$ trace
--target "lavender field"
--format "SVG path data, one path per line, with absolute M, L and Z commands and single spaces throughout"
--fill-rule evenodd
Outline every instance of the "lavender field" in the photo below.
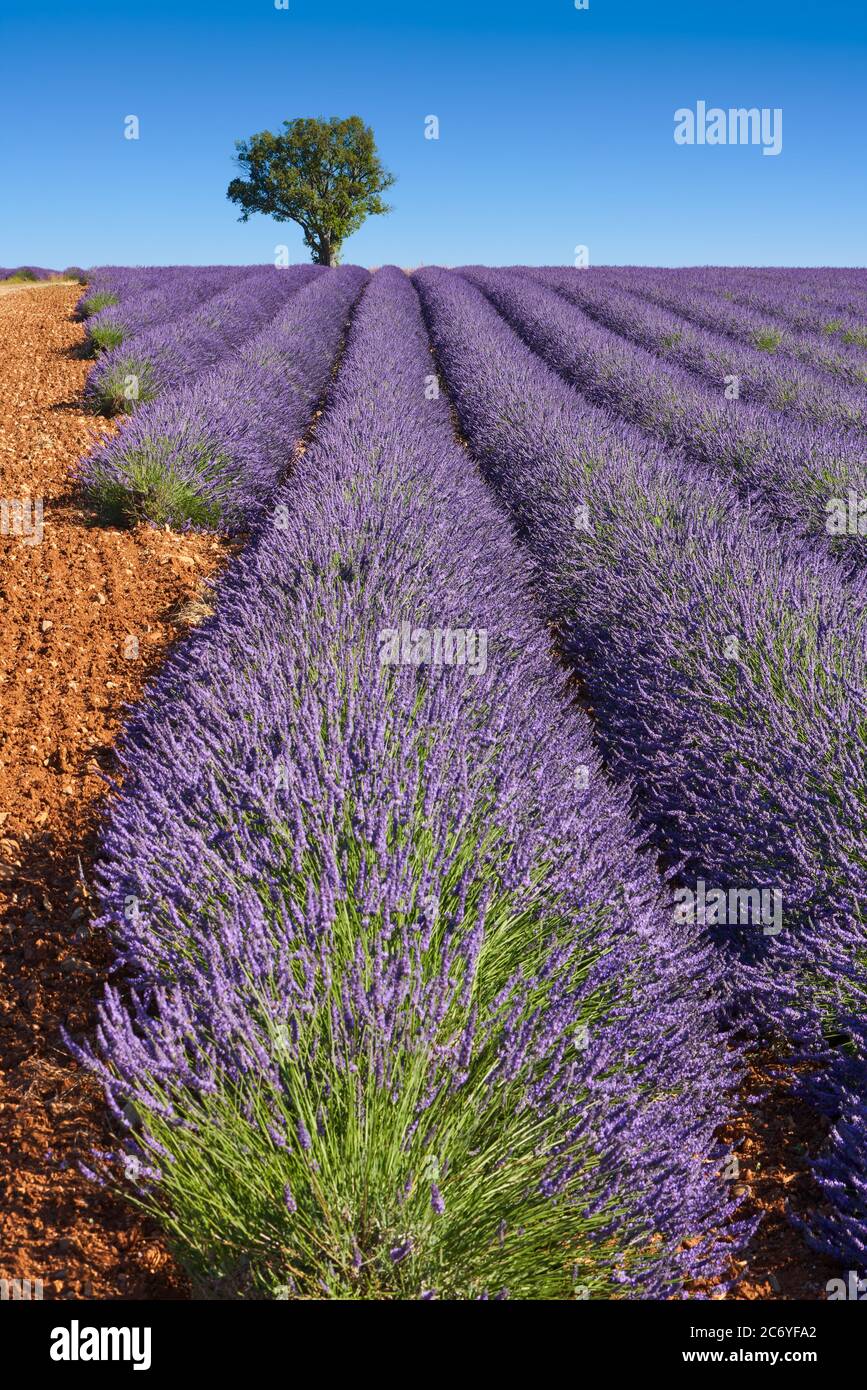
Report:
M 97 873 L 102 925 L 110 931 L 117 969 L 94 1032 L 65 1042 L 103 1084 L 120 1136 L 116 1151 L 93 1158 L 93 1173 L 154 1213 L 196 1289 L 221 1297 L 372 1299 L 640 1299 L 733 1294 L 761 1214 L 743 1204 L 737 1151 L 723 1136 L 757 1064 L 811 1121 L 811 1199 L 788 1216 L 808 1245 L 842 1267 L 861 1267 L 867 1247 L 867 762 L 867 270 L 421 267 L 94 267 L 79 305 L 92 358 L 86 405 L 120 423 L 81 463 L 77 484 L 96 522 L 220 533 L 237 543 L 203 620 L 174 650 L 125 724 L 121 781 L 103 817 Z

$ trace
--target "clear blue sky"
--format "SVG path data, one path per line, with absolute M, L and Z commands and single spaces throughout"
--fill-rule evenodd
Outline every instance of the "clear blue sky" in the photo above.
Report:
M 571 263 L 576 244 L 588 244 L 592 263 L 864 264 L 867 244 L 867 9 L 863 0 L 592 0 L 585 12 L 562 0 L 291 0 L 285 12 L 268 0 L 172 0 L 162 3 L 86 0 L 81 6 L 0 0 L 0 117 L 2 121 L 0 265 L 270 261 L 277 243 L 288 244 L 292 259 L 308 259 L 297 228 L 259 217 L 241 225 L 226 197 L 235 140 L 299 115 L 359 114 L 373 126 L 385 163 L 397 176 L 391 216 L 371 219 L 346 245 L 344 257 L 364 264 Z M 678 147 L 673 140 L 673 112 L 702 98 L 710 105 L 783 108 L 783 153 L 766 158 L 757 147 Z M 123 139 L 123 119 L 133 113 L 141 119 L 141 139 Z M 424 117 L 434 113 L 442 123 L 439 141 L 424 140 Z

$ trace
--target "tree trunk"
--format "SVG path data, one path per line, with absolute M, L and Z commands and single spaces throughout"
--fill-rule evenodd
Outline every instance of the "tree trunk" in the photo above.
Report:
M 336 265 L 339 252 L 339 246 L 335 246 L 329 240 L 321 239 L 316 242 L 313 254 L 313 262 L 316 264 L 332 267 Z

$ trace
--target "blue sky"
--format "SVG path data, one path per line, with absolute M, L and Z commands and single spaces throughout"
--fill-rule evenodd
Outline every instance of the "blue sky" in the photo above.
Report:
M 346 243 L 344 258 L 366 264 L 571 263 L 576 245 L 588 246 L 591 263 L 864 264 L 867 235 L 867 11 L 862 0 L 824 0 L 817 5 L 776 0 L 589 0 L 589 10 L 577 11 L 573 0 L 404 0 L 290 0 L 286 11 L 269 0 L 188 0 L 127 5 L 94 0 L 82 7 L 0 0 L 0 116 L 2 120 L 0 265 L 268 261 L 282 242 L 293 260 L 308 259 L 297 227 L 258 217 L 242 225 L 226 198 L 235 140 L 297 115 L 360 115 L 373 126 L 384 162 L 398 176 L 391 215 L 372 219 Z M 767 158 L 757 146 L 677 146 L 673 140 L 674 111 L 702 99 L 710 106 L 780 107 L 783 111 L 783 153 Z M 123 139 L 124 116 L 140 118 L 140 140 Z M 424 119 L 439 116 L 440 139 L 424 139 Z

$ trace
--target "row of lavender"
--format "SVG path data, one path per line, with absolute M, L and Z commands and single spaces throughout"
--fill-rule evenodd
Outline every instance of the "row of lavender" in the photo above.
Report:
M 812 379 L 800 395 L 795 376 L 786 366 L 769 369 L 778 409 L 748 397 L 758 375 L 746 352 L 733 351 L 717 369 L 716 385 L 708 384 L 720 346 L 702 343 L 674 318 L 657 323 L 638 298 L 612 292 L 574 271 L 497 272 L 471 267 L 464 272 L 518 326 L 529 345 L 597 404 L 637 425 L 649 435 L 682 452 L 701 467 L 735 485 L 744 500 L 759 499 L 777 527 L 831 553 L 851 569 L 861 569 L 867 559 L 867 526 L 850 525 L 849 496 L 867 499 L 867 435 L 857 419 L 862 406 L 855 396 L 849 404 L 852 428 L 844 429 L 839 414 L 832 425 L 823 416 L 834 418 L 834 388 Z M 727 381 L 747 382 L 745 397 L 727 392 Z
M 867 774 L 864 763 L 867 617 L 863 585 L 814 547 L 775 530 L 772 518 L 735 488 L 731 470 L 708 469 L 724 427 L 706 404 L 701 424 L 710 445 L 699 455 L 687 379 L 669 387 L 663 408 L 679 429 L 640 429 L 658 401 L 653 382 L 643 384 L 633 348 L 555 293 L 513 272 L 415 273 L 437 357 L 466 439 L 532 556 L 535 581 L 569 656 L 579 665 L 610 770 L 636 793 L 636 811 L 671 870 L 678 920 L 708 923 L 725 970 L 727 1016 L 816 1064 L 798 1082 L 833 1120 L 828 1144 L 815 1165 L 829 1204 L 813 1223 L 811 1236 L 839 1259 L 858 1263 L 867 1244 L 865 981 L 865 905 L 867 901 Z M 757 478 L 768 466 L 766 437 L 753 462 Z M 761 490 L 779 518 L 783 496 L 767 486 Z M 637 414 L 631 398 L 640 393 L 648 408 Z
M 867 374 L 867 288 L 856 272 L 845 272 L 842 278 L 824 278 L 802 272 L 765 274 L 753 271 L 736 272 L 652 271 L 632 269 L 614 272 L 618 281 L 643 293 L 648 292 L 684 301 L 697 316 L 708 316 L 708 327 L 725 324 L 733 336 L 759 340 L 766 351 L 790 353 L 811 363 L 817 360 L 825 371 L 864 384 Z
M 239 344 L 265 326 L 297 291 L 323 273 L 320 267 L 302 265 L 287 267 L 183 267 L 134 270 L 125 281 L 123 272 L 112 268 L 94 276 L 80 307 L 87 320 L 93 349 L 103 349 L 87 383 L 86 398 L 92 408 L 111 414 L 129 412 L 232 355 Z
M 72 280 L 84 283 L 86 279 L 86 274 L 80 267 L 72 266 L 61 271 L 28 265 L 0 268 L 0 282 L 6 281 L 25 282 L 40 282 L 54 280 Z
M 659 272 L 646 272 L 642 278 L 603 274 L 592 279 L 562 271 L 544 270 L 529 272 L 573 300 L 594 320 L 690 371 L 712 385 L 720 396 L 729 378 L 728 400 L 756 400 L 786 414 L 796 414 L 808 421 L 844 429 L 867 429 L 867 396 L 863 384 L 855 385 L 822 368 L 821 351 L 828 340 L 815 342 L 811 361 L 785 350 L 773 327 L 751 324 L 749 315 L 731 309 L 729 301 L 670 287 Z M 726 333 L 726 326 L 735 321 L 739 337 Z M 701 322 L 702 317 L 721 330 L 717 331 Z M 701 315 L 697 304 L 707 305 L 711 306 Z
M 105 322 L 107 314 L 126 335 L 123 345 L 105 353 L 87 383 L 91 399 L 132 382 L 136 388 L 127 406 L 136 413 L 123 432 L 84 460 L 80 480 L 105 520 L 247 529 L 288 465 L 325 388 L 353 302 L 368 278 L 367 271 L 352 266 L 331 270 L 306 265 L 284 268 L 230 267 L 135 269 L 108 268 L 93 277 L 82 311 L 87 315 L 95 297 L 110 296 L 112 307 L 99 308 L 89 323 Z
M 599 282 L 626 291 L 710 333 L 727 338 L 742 348 L 770 355 L 776 365 L 786 365 L 790 371 L 800 366 L 812 374 L 818 372 L 829 382 L 861 392 L 867 382 L 867 303 L 861 310 L 852 296 L 839 295 L 850 306 L 848 311 L 837 308 L 818 291 L 807 298 L 800 312 L 795 306 L 796 294 L 779 287 L 770 290 L 765 282 L 738 278 L 732 271 L 716 274 L 626 268 L 598 270 L 593 277 Z
M 204 267 L 163 267 L 154 282 L 149 275 L 133 282 L 109 288 L 110 281 L 98 278 L 80 304 L 81 316 L 85 321 L 88 344 L 92 352 L 101 352 L 120 345 L 153 324 L 167 324 L 232 285 L 241 286 L 245 280 L 259 272 L 259 267 L 208 266 Z
M 222 583 L 216 613 L 170 661 L 125 734 L 126 780 L 103 839 L 102 897 L 133 983 L 131 1000 L 110 990 L 102 1011 L 96 1057 L 119 1120 L 129 1131 L 125 1171 L 177 1240 L 194 1275 L 232 1288 L 330 1297 L 569 1297 L 679 1293 L 692 1275 L 723 1275 L 734 1238 L 714 1132 L 731 1107 L 740 1064 L 715 1016 L 724 973 L 701 928 L 673 923 L 650 858 L 637 848 L 625 794 L 613 791 L 552 659 L 507 521 L 455 439 L 447 401 L 432 390 L 429 346 L 415 289 L 399 271 L 320 274 L 233 360 L 142 409 L 112 447 L 114 461 L 171 433 L 176 454 L 209 430 L 229 487 L 220 494 L 220 518 L 255 516 L 258 532 Z M 327 367 L 349 308 L 362 289 L 345 353 L 314 441 L 287 482 L 277 469 Z M 305 357 L 318 364 L 296 393 L 294 374 Z M 190 487 L 201 479 L 194 450 L 184 466 Z

